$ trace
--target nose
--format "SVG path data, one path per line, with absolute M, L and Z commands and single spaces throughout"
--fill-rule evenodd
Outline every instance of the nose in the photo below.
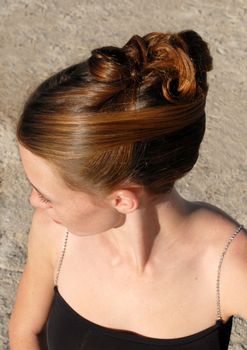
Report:
M 38 202 L 37 196 L 35 199 L 35 194 L 33 188 L 30 195 L 29 194 L 29 198 L 28 200 L 31 206 L 35 208 L 39 207 Z

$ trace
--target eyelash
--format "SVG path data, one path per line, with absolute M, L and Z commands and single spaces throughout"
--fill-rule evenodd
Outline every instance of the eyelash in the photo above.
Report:
M 50 201 L 42 196 L 39 192 L 37 192 L 39 197 L 42 202 L 46 203 L 50 203 Z

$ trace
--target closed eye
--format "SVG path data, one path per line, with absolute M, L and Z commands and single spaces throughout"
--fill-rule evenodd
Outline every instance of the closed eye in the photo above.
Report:
M 42 196 L 39 192 L 37 192 L 39 197 L 42 202 L 46 203 L 50 203 L 50 201 Z

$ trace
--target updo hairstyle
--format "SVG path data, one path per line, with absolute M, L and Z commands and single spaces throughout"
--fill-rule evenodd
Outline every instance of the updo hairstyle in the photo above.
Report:
M 164 193 L 171 190 L 176 182 L 192 169 L 198 158 L 200 145 L 205 131 L 205 105 L 208 88 L 206 72 L 212 70 L 212 60 L 207 43 L 194 30 L 186 30 L 178 33 L 165 33 L 153 32 L 143 36 L 135 35 L 122 47 L 106 46 L 92 50 L 91 55 L 88 59 L 73 65 L 53 75 L 37 87 L 26 102 L 22 113 L 18 121 L 16 133 L 18 142 L 34 154 L 50 162 L 58 171 L 67 186 L 73 190 L 107 195 L 120 186 L 127 186 L 134 183 L 144 187 L 147 191 L 153 194 Z

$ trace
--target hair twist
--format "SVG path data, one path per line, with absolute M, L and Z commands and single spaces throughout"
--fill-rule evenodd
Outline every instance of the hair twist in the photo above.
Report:
M 129 67 L 130 75 L 134 82 L 137 83 L 141 83 L 143 70 L 148 62 L 147 57 L 147 50 L 146 43 L 144 39 L 138 35 L 134 35 L 123 47 L 122 49 L 125 54 L 127 58 L 127 63 Z

